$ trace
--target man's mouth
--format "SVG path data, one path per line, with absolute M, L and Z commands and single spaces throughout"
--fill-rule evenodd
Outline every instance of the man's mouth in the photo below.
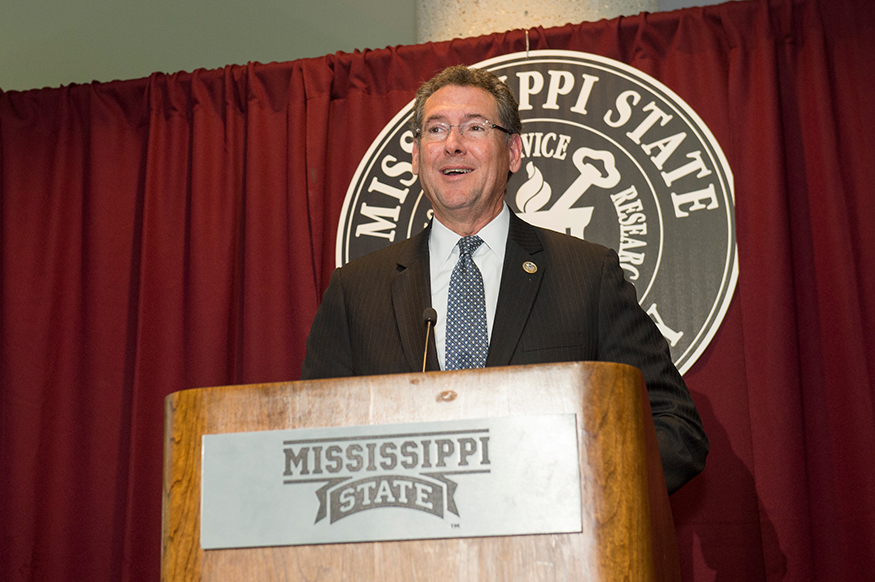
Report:
M 472 172 L 472 169 L 462 168 L 450 168 L 442 170 L 442 173 L 447 176 L 458 175 L 466 174 Z

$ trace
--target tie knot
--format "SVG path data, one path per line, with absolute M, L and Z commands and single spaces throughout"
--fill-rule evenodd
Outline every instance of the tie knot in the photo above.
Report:
M 461 238 L 458 243 L 460 250 L 460 255 L 462 256 L 466 255 L 471 256 L 479 247 L 484 242 L 478 235 L 472 235 Z

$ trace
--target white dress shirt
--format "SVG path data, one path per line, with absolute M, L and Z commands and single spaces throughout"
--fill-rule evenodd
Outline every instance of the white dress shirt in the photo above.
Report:
M 432 305 L 438 315 L 434 331 L 438 357 L 441 369 L 445 369 L 446 323 L 449 285 L 452 272 L 459 258 L 458 242 L 462 237 L 435 219 L 432 223 L 429 241 L 431 292 Z M 491 343 L 492 331 L 499 290 L 510 219 L 506 203 L 498 216 L 476 233 L 485 242 L 473 253 L 473 258 L 483 278 L 488 335 Z

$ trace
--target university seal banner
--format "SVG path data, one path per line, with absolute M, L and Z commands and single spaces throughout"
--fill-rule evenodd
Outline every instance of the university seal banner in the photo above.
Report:
M 509 182 L 506 200 L 511 209 L 527 222 L 615 248 L 628 280 L 635 285 L 640 303 L 670 343 L 673 360 L 682 373 L 689 369 L 711 341 L 730 303 L 738 273 L 735 233 L 733 179 L 728 163 L 712 134 L 693 110 L 666 86 L 628 65 L 587 53 L 548 50 L 507 55 L 473 65 L 496 72 L 518 97 L 523 125 L 523 167 Z M 337 266 L 418 232 L 431 221 L 432 211 L 411 170 L 412 133 L 409 128 L 413 102 L 391 120 L 365 154 L 348 189 L 338 228 L 336 258 Z

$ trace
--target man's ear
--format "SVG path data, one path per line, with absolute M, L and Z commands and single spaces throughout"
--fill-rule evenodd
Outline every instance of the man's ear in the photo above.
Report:
M 521 167 L 521 157 L 522 147 L 521 136 L 518 134 L 514 134 L 510 136 L 510 141 L 508 145 L 509 155 L 509 170 L 515 174 Z
M 418 149 L 418 139 L 413 138 L 412 147 L 412 171 L 413 175 L 418 175 L 418 158 L 419 154 Z

